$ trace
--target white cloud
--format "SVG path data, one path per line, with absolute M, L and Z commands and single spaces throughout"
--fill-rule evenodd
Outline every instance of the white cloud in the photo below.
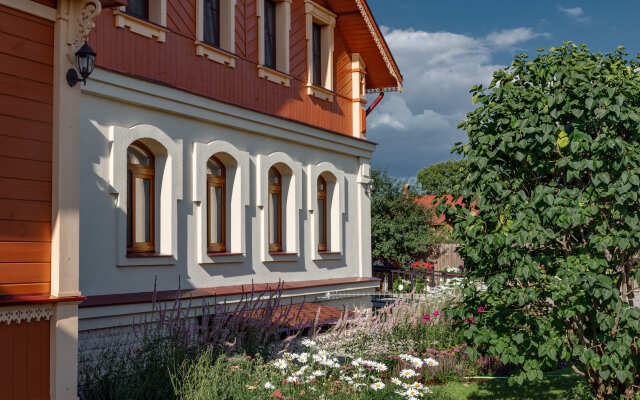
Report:
M 569 16 L 574 17 L 579 17 L 583 15 L 584 11 L 581 7 L 567 8 L 565 8 L 561 6 L 558 6 L 559 10 Z
M 519 27 L 520 28 L 508 29 L 497 32 L 493 32 L 486 36 L 486 40 L 495 46 L 500 47 L 509 47 L 519 43 L 527 41 L 540 36 L 550 36 L 546 33 L 535 33 L 531 28 Z
M 586 22 L 590 21 L 590 17 L 586 16 L 584 16 L 584 12 L 583 8 L 579 7 L 567 8 L 560 6 L 559 5 L 558 10 L 568 16 L 580 22 Z
M 367 120 L 369 138 L 379 144 L 373 159 L 374 167 L 386 170 L 394 176 L 411 177 L 427 165 L 457 157 L 449 153 L 454 142 L 466 140 L 466 134 L 457 128 L 457 124 L 473 107 L 468 89 L 479 83 L 486 85 L 490 83 L 493 71 L 505 67 L 492 62 L 494 53 L 501 50 L 486 37 L 480 38 L 447 32 L 428 32 L 409 29 L 390 29 L 383 26 L 382 30 L 403 75 L 405 84 L 403 93 L 389 93 Z

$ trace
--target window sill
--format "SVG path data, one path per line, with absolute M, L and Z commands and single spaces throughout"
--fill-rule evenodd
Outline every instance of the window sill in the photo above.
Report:
M 175 265 L 177 260 L 173 255 L 169 255 L 156 253 L 128 253 L 124 259 L 117 265 L 121 267 L 136 266 L 168 266 Z
M 245 254 L 241 253 L 219 252 L 208 252 L 205 258 L 198 264 L 204 265 L 223 264 L 240 263 L 245 262 L 246 258 Z
M 115 27 L 120 28 L 127 29 L 132 32 L 151 39 L 154 39 L 159 42 L 166 42 L 166 33 L 168 29 L 149 21 L 143 20 L 120 11 L 115 10 L 113 11 L 115 18 Z
M 268 255 L 269 255 L 269 259 L 264 261 L 267 262 L 296 262 L 299 258 L 299 257 L 298 253 L 284 252 L 269 252 Z
M 322 251 L 318 251 L 316 257 L 314 257 L 314 261 L 325 261 L 336 260 L 340 260 L 344 257 L 343 256 L 342 252 Z
M 236 62 L 236 56 L 224 50 L 215 47 L 200 41 L 195 41 L 194 43 L 196 47 L 196 55 L 204 57 L 211 61 L 226 65 L 231 68 L 235 68 Z
M 287 74 L 274 70 L 263 65 L 257 65 L 258 73 L 258 77 L 270 81 L 274 83 L 284 85 L 282 86 L 290 87 L 291 77 Z
M 307 89 L 307 94 L 326 101 L 333 102 L 334 100 L 334 94 L 332 91 L 325 88 L 319 87 L 312 84 L 306 84 L 305 86 Z

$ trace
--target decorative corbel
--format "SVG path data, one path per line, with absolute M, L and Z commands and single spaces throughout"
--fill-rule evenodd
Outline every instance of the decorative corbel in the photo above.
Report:
M 67 42 L 68 49 L 67 56 L 73 65 L 75 62 L 75 53 L 88 39 L 89 35 L 96 25 L 94 21 L 102 11 L 101 0 L 70 0 L 70 6 L 68 19 Z

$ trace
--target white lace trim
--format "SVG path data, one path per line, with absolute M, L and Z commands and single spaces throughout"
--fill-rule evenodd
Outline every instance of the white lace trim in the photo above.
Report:
M 0 307 L 0 324 L 4 323 L 8 324 L 25 322 L 38 321 L 43 319 L 48 320 L 53 316 L 53 304 L 38 304 L 36 305 L 24 305 L 4 307 Z
M 390 73 L 395 79 L 397 83 L 397 88 L 370 89 L 367 90 L 368 93 L 374 93 L 382 91 L 393 91 L 395 90 L 402 91 L 402 85 L 399 78 L 396 73 L 380 39 L 377 34 L 372 22 L 368 16 L 366 12 L 363 4 L 361 0 L 356 0 L 356 3 L 359 10 L 368 27 L 371 34 L 383 58 Z

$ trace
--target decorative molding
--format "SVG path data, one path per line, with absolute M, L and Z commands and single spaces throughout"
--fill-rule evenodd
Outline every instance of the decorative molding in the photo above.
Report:
M 226 65 L 234 69 L 236 65 L 236 56 L 221 49 L 216 48 L 205 43 L 200 41 L 196 41 L 194 42 L 196 49 L 196 55 L 205 57 L 211 61 Z
M 125 29 L 126 28 L 132 32 L 151 39 L 154 39 L 158 42 L 166 42 L 166 33 L 168 29 L 156 24 L 142 20 L 122 12 L 118 10 L 114 10 L 115 22 L 116 27 Z
M 323 161 L 316 165 L 312 164 L 308 165 L 307 170 L 307 207 L 309 214 L 309 218 L 310 226 L 309 233 L 311 245 L 311 256 L 313 261 L 336 260 L 342 259 L 344 253 L 343 242 L 344 215 L 345 213 L 346 195 L 344 171 L 337 169 L 331 162 Z M 327 228 L 329 241 L 327 251 L 323 252 L 318 251 L 318 227 L 321 221 L 319 221 L 317 195 L 317 181 L 320 176 L 324 176 L 325 181 L 327 185 L 327 206 L 326 215 L 329 222 Z
M 53 314 L 53 304 L 38 304 L 36 305 L 25 305 L 6 307 L 0 307 L 0 324 L 4 323 L 8 324 L 26 322 L 28 323 L 32 321 L 48 320 L 52 318 Z
M 31 1 L 19 0 L 0 0 L 0 4 L 17 10 L 22 12 L 36 16 L 51 21 L 55 21 L 56 17 L 56 9 Z
M 288 87 L 290 87 L 290 83 L 291 77 L 284 73 L 274 70 L 263 65 L 257 65 L 258 73 L 258 77 Z
M 96 25 L 94 21 L 98 16 L 102 10 L 102 6 L 100 0 L 84 0 L 81 7 L 77 11 L 77 15 L 75 19 L 76 24 L 72 26 L 69 32 L 72 32 L 72 36 L 71 47 L 78 48 L 84 44 L 88 39 L 89 35 Z
M 390 74 L 394 77 L 397 83 L 397 86 L 393 88 L 373 89 L 366 90 L 369 93 L 377 93 L 381 91 L 389 92 L 392 91 L 402 91 L 402 85 L 399 78 L 396 73 L 391 62 L 379 37 L 376 32 L 374 25 L 368 15 L 362 0 L 355 0 L 358 8 L 369 29 L 370 32 L 377 46 L 379 51 L 383 58 L 385 62 Z
M 245 230 L 246 208 L 250 203 L 250 157 L 248 152 L 240 150 L 230 143 L 223 140 L 215 140 L 208 143 L 194 142 L 192 156 L 192 194 L 195 210 L 197 233 L 197 262 L 202 265 L 236 263 L 244 262 L 246 258 L 246 235 Z M 222 254 L 208 253 L 207 248 L 207 192 L 206 163 L 212 155 L 216 155 L 225 166 L 227 173 L 227 197 L 225 201 L 227 205 L 227 253 Z
M 307 94 L 318 98 L 326 101 L 333 102 L 334 100 L 334 93 L 327 89 L 309 84 L 304 85 L 307 89 Z

